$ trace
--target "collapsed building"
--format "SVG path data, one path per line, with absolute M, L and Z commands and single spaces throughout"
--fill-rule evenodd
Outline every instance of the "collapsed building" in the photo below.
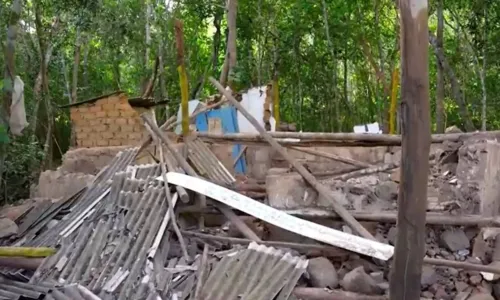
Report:
M 192 133 L 181 139 L 180 112 L 158 128 L 153 120 L 132 107 L 143 100 L 131 101 L 122 93 L 107 95 L 71 107 L 78 147 L 67 152 L 59 170 L 42 172 L 38 187 L 32 191 L 32 199 L 19 206 L 3 208 L 1 236 L 5 245 L 57 248 L 57 253 L 32 266 L 1 268 L 0 298 L 13 299 L 166 299 L 387 299 L 390 263 L 396 238 L 397 203 L 401 154 L 401 137 L 375 134 L 293 132 L 293 125 L 277 126 L 270 113 L 268 88 L 262 86 L 237 95 L 238 103 L 222 97 L 211 98 L 208 104 L 195 100 L 189 106 Z M 497 217 L 499 209 L 496 166 L 500 151 L 497 132 L 456 134 L 433 135 L 430 157 L 431 166 L 428 183 L 426 256 L 422 273 L 422 299 L 493 299 L 500 296 L 500 242 Z

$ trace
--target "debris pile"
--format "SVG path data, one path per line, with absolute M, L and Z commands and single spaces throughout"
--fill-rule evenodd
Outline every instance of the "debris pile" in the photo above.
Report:
M 52 247 L 58 251 L 44 259 L 24 261 L 22 266 L 4 266 L 0 268 L 0 299 L 159 299 L 250 299 L 254 300 L 289 299 L 388 299 L 391 259 L 397 239 L 397 199 L 399 191 L 399 161 L 396 149 L 379 164 L 308 149 L 303 152 L 340 162 L 340 167 L 327 174 L 316 175 L 290 154 L 290 146 L 295 152 L 301 149 L 278 139 L 297 134 L 299 139 L 318 136 L 292 132 L 268 133 L 232 97 L 225 95 L 259 132 L 259 141 L 266 141 L 290 166 L 275 166 L 267 160 L 265 168 L 257 168 L 263 178 L 231 173 L 205 142 L 211 136 L 189 136 L 180 144 L 175 144 L 146 116 L 142 116 L 151 139 L 139 147 L 122 149 L 96 176 L 85 176 L 86 185 L 75 185 L 71 194 L 53 199 L 38 199 L 5 211 L 0 220 L 0 240 L 3 245 L 30 247 Z M 500 297 L 500 241 L 497 216 L 499 211 L 497 178 L 495 168 L 500 147 L 489 139 L 454 139 L 433 150 L 429 158 L 432 167 L 429 176 L 426 251 L 422 273 L 422 297 L 426 299 L 492 299 Z M 362 138 L 343 135 L 348 144 L 376 145 L 376 140 L 392 147 L 398 143 L 396 136 Z M 138 158 L 150 142 L 155 144 L 154 163 L 138 165 Z M 244 147 L 235 152 L 237 163 L 245 151 Z M 327 133 L 321 133 L 322 142 L 327 141 Z

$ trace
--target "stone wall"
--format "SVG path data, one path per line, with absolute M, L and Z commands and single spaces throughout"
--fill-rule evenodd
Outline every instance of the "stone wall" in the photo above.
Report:
M 148 135 L 146 130 L 143 125 L 138 112 L 130 106 L 126 95 L 122 93 L 102 98 L 90 103 L 83 104 L 70 108 L 71 117 L 76 135 L 76 141 L 77 147 L 81 148 L 130 145 L 138 145 L 142 139 Z

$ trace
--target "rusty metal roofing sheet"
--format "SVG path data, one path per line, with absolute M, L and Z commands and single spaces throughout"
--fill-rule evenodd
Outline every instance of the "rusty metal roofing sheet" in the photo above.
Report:
M 247 249 L 225 256 L 218 262 L 205 283 L 202 292 L 202 299 L 219 300 L 233 300 L 237 299 L 256 300 L 269 300 L 273 299 L 277 296 L 281 299 L 287 299 L 291 293 L 293 288 L 307 267 L 308 260 L 301 258 L 271 247 L 251 243 Z

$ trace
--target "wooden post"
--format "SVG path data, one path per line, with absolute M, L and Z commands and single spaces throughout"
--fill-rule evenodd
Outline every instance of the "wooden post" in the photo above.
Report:
M 398 202 L 398 218 L 397 223 L 398 233 L 391 276 L 390 299 L 395 300 L 419 300 L 421 291 L 420 283 L 423 260 L 425 252 L 425 232 L 428 171 L 429 171 L 430 131 L 429 89 L 428 70 L 428 19 L 427 0 L 399 0 L 401 14 L 401 50 L 402 88 L 401 115 L 402 147 L 401 178 Z
M 181 94 L 182 130 L 184 136 L 187 136 L 189 133 L 189 126 L 188 95 L 188 81 L 184 61 L 184 50 L 183 29 L 183 25 L 181 20 L 175 19 L 175 32 L 177 52 L 177 58 L 179 78 L 180 82 Z
M 372 234 L 367 230 L 355 219 L 349 213 L 339 202 L 334 199 L 330 190 L 322 184 L 299 162 L 291 157 L 284 147 L 279 144 L 258 122 L 228 91 L 223 88 L 223 86 L 212 77 L 208 78 L 214 86 L 218 89 L 220 93 L 224 95 L 245 117 L 254 127 L 259 132 L 260 136 L 268 142 L 273 149 L 274 149 L 294 167 L 297 171 L 311 186 L 317 190 L 319 194 L 331 202 L 336 213 L 357 233 L 361 236 L 368 239 L 375 240 Z

